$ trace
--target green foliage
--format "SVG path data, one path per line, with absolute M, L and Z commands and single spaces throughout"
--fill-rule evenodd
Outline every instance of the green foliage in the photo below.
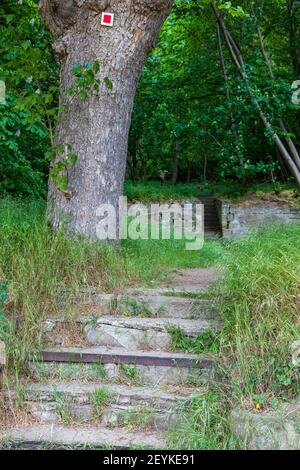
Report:
M 85 102 L 92 91 L 93 92 L 99 93 L 100 90 L 101 80 L 97 78 L 97 76 L 100 70 L 100 65 L 98 61 L 94 61 L 83 66 L 77 64 L 73 66 L 72 72 L 76 80 L 72 88 L 66 89 L 66 93 L 72 96 L 77 95 L 81 97 Z M 113 89 L 113 85 L 111 81 L 107 76 L 103 80 L 104 85 L 111 90 Z
M 106 407 L 110 404 L 111 400 L 111 397 L 108 388 L 103 386 L 93 392 L 91 399 L 93 411 L 93 416 L 95 419 L 100 417 Z
M 8 300 L 8 293 L 6 285 L 0 281 L 0 340 L 4 341 L 7 337 L 9 335 L 10 327 L 10 323 L 6 316 L 4 311 L 5 305 Z
M 126 378 L 133 382 L 137 382 L 139 378 L 139 371 L 136 366 L 132 365 L 125 364 L 121 364 L 120 368 Z
M 259 181 L 270 182 L 289 178 L 285 168 L 280 164 L 270 135 L 261 124 L 249 95 L 248 85 L 238 76 L 224 45 L 223 51 L 227 73 L 227 83 L 223 76 L 217 42 L 215 19 L 210 6 L 211 1 L 195 1 L 177 0 L 172 12 L 163 29 L 158 46 L 148 60 L 141 80 L 135 102 L 129 145 L 128 176 L 133 179 L 157 178 L 160 170 L 169 170 L 169 180 L 173 172 L 176 144 L 179 149 L 179 180 L 212 180 L 217 181 L 232 180 L 243 186 Z M 284 117 L 288 124 L 290 135 L 299 142 L 299 109 L 291 101 L 293 81 L 298 78 L 293 67 L 292 48 L 288 45 L 291 29 L 291 19 L 287 16 L 286 1 L 248 2 L 242 0 L 238 2 L 216 2 L 223 13 L 231 32 L 243 51 L 249 82 L 255 91 L 258 100 L 279 135 L 286 135 L 279 127 L 278 119 Z M 272 79 L 259 47 L 257 25 L 253 17 L 252 8 L 255 12 L 258 23 L 265 38 L 265 46 L 270 57 L 274 78 Z M 295 5 L 294 17 L 299 21 L 299 8 Z
M 125 182 L 125 194 L 130 201 L 150 203 L 151 202 L 170 202 L 180 200 L 194 200 L 199 196 L 200 190 L 198 183 L 190 184 L 180 183 L 175 186 L 168 184 L 161 185 L 160 183 L 154 181 L 146 183 L 139 182 L 135 183 L 129 180 Z
M 243 186 L 259 181 L 273 182 L 287 180 L 288 174 L 284 166 L 280 165 L 268 132 L 264 130 L 258 119 L 245 84 L 237 75 L 225 47 L 223 51 L 229 80 L 224 82 L 217 43 L 214 18 L 209 1 L 176 0 L 173 10 L 162 31 L 158 45 L 147 61 L 136 96 L 129 142 L 128 165 L 128 179 L 157 179 L 161 170 L 168 170 L 167 179 L 171 181 L 178 157 L 179 163 L 179 181 L 220 182 L 230 180 Z M 59 71 L 50 46 L 52 39 L 40 21 L 37 0 L 1 2 L 0 11 L 0 79 L 5 81 L 7 89 L 7 103 L 0 105 L 0 192 L 45 197 L 49 154 L 54 146 L 54 130 L 58 113 L 58 89 Z M 216 2 L 225 16 L 231 32 L 242 48 L 251 85 L 255 90 L 258 100 L 278 133 L 284 136 L 277 119 L 284 116 L 291 136 L 299 141 L 299 107 L 291 102 L 291 85 L 297 78 L 294 46 L 299 40 L 299 8 L 295 5 L 292 18 L 287 14 L 286 1 L 252 2 L 258 23 L 265 38 L 265 43 L 275 78 L 271 79 L 259 48 L 256 22 L 249 2 L 242 0 L 238 2 Z M 82 65 L 77 64 L 73 66 L 74 84 L 66 93 L 86 100 L 89 92 L 98 93 L 101 84 L 112 90 L 113 85 L 107 76 L 99 80 L 100 63 L 96 61 Z M 66 169 L 51 174 L 59 173 L 57 177 L 59 189 L 67 191 Z
M 193 338 L 185 335 L 183 331 L 178 327 L 170 327 L 168 331 L 170 335 L 171 339 L 171 348 L 175 351 L 181 350 L 188 353 L 199 354 L 206 352 L 216 352 L 218 349 L 218 337 L 213 331 L 208 331 L 204 333 L 196 338 Z
M 54 162 L 51 167 L 50 178 L 54 181 L 56 186 L 60 191 L 64 193 L 68 193 L 68 170 L 70 166 L 75 167 L 78 158 L 77 154 L 73 152 L 71 145 L 67 144 L 63 144 L 54 147 L 46 154 L 49 159 Z M 55 160 L 56 155 L 60 156 L 59 160 Z
M 128 179 L 125 183 L 125 194 L 130 202 L 156 203 L 159 202 L 161 203 L 168 202 L 168 203 L 185 200 L 190 201 L 198 201 L 200 196 L 205 196 L 228 197 L 234 199 L 240 199 L 241 197 L 256 194 L 261 194 L 279 195 L 288 191 L 294 196 L 296 202 L 298 195 L 298 191 L 296 186 L 293 182 L 285 183 L 278 181 L 267 183 L 243 184 L 239 181 L 231 180 L 226 180 L 219 182 L 207 182 L 202 184 L 194 183 L 179 183 L 175 186 L 166 182 L 164 185 L 154 181 L 145 182 L 133 182 Z
M 7 91 L 6 104 L 0 104 L 0 192 L 38 196 L 45 195 L 48 165 L 44 155 L 50 145 L 57 114 L 58 94 L 58 68 L 54 60 L 50 46 L 51 38 L 42 25 L 38 13 L 38 2 L 30 0 L 19 1 L 14 0 L 0 4 L 0 79 L 5 82 Z

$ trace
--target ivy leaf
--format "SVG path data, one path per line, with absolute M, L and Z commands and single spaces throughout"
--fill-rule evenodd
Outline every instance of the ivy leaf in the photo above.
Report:
M 113 84 L 111 80 L 107 77 L 106 76 L 103 80 L 104 83 L 107 89 L 108 88 L 110 90 L 114 89 L 113 88 Z

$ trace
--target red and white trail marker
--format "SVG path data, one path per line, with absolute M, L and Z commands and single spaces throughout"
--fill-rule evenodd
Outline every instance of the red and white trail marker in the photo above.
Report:
M 112 27 L 114 23 L 114 15 L 113 13 L 103 12 L 101 16 L 101 25 L 104 26 Z

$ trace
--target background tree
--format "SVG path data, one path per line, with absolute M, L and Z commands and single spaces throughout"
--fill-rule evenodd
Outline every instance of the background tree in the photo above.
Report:
M 148 177 L 155 177 L 157 166 L 162 166 L 172 172 L 174 136 L 163 122 L 167 115 L 172 115 L 172 105 L 177 98 L 185 112 L 181 112 L 181 123 L 184 127 L 185 140 L 179 165 L 179 180 L 188 179 L 186 161 L 191 168 L 194 180 L 233 180 L 248 185 L 260 181 L 274 181 L 287 178 L 291 171 L 276 149 L 269 132 L 261 122 L 246 85 L 233 62 L 226 44 L 222 37 L 221 50 L 211 1 L 192 1 L 178 0 L 164 28 L 159 45 L 147 63 L 135 104 L 131 134 L 136 134 L 135 116 L 139 116 L 138 121 L 139 130 L 143 129 L 139 154 L 151 155 Z M 297 107 L 291 103 L 291 84 L 297 77 L 293 69 L 292 50 L 289 44 L 289 23 L 286 0 L 262 2 L 257 1 L 219 2 L 220 10 L 227 24 L 243 52 L 244 61 L 248 76 L 256 91 L 258 99 L 279 138 L 286 144 L 287 139 L 292 139 L 294 147 L 298 153 L 299 145 L 297 134 L 298 114 Z M 264 46 L 269 56 L 273 74 L 272 78 L 261 50 L 259 30 L 263 37 Z M 294 21 L 298 24 L 297 4 L 294 10 Z M 285 122 L 285 130 L 278 124 L 283 117 Z M 220 52 L 223 58 L 226 74 L 225 78 Z

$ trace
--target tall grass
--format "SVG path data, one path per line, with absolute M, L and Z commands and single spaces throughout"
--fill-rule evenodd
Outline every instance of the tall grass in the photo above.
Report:
M 225 275 L 221 290 L 226 299 L 222 309 L 225 322 L 225 328 L 221 336 L 221 353 L 230 367 L 232 381 L 241 401 L 247 406 L 260 408 L 276 405 L 277 401 L 298 396 L 300 391 L 299 370 L 292 362 L 291 344 L 300 338 L 299 296 L 300 280 L 300 225 L 282 226 L 262 229 L 246 240 L 230 244 L 224 257 Z
M 174 429 L 169 434 L 169 445 L 171 449 L 194 450 L 226 450 L 239 448 L 239 443 L 232 434 L 230 424 L 230 420 L 228 414 L 228 407 L 226 401 L 222 395 L 216 391 L 206 390 L 203 394 L 196 395 L 192 398 L 188 413 L 185 411 Z

